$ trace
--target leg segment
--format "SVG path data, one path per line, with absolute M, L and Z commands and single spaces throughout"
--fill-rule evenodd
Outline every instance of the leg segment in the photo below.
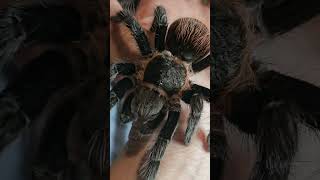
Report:
M 128 90 L 134 87 L 134 82 L 129 78 L 125 78 L 121 80 L 113 87 L 113 88 L 110 93 L 110 111 L 114 105 L 120 100 L 118 99 L 122 99 L 127 90 Z
M 158 138 L 156 142 L 152 148 L 146 155 L 138 172 L 139 179 L 144 180 L 154 180 L 156 176 L 156 174 L 160 165 L 160 162 L 163 156 L 167 146 L 172 138 L 173 134 L 174 134 L 178 124 L 178 120 L 180 115 L 181 107 L 180 103 L 178 98 L 175 98 L 171 104 L 170 106 L 171 106 L 169 110 L 168 118 L 164 126 L 161 130 Z
M 151 121 L 146 122 L 146 124 L 142 127 L 140 132 L 143 134 L 149 134 L 153 133 L 153 132 L 160 124 L 164 119 L 167 113 L 167 111 L 165 107 L 160 113 L 154 120 L 149 120 Z
M 128 63 L 119 63 L 117 64 L 111 64 L 110 69 L 110 78 L 113 79 L 114 79 L 115 76 L 119 74 L 122 75 L 130 76 L 134 74 L 136 72 L 136 68 L 134 64 Z
M 213 145 L 213 168 L 214 168 L 213 172 L 213 176 L 215 180 L 220 180 L 222 176 L 224 166 L 224 162 L 227 157 L 227 143 L 224 128 L 223 114 L 220 112 L 214 107 L 213 110 L 210 115 L 213 123 L 212 125 L 213 129 L 211 131 L 213 138 L 212 137 Z
M 140 2 L 140 0 L 118 0 L 118 1 L 121 5 L 123 9 L 130 11 L 133 14 L 135 14 L 137 8 Z
M 200 119 L 201 114 L 203 107 L 203 101 L 205 98 L 208 102 L 209 101 L 210 95 L 210 90 L 204 87 L 197 85 L 193 84 L 195 85 L 192 85 L 192 89 L 188 91 L 185 91 L 183 94 L 182 100 L 187 103 L 190 104 L 191 109 L 190 116 L 188 120 L 188 124 L 186 129 L 184 142 L 186 145 L 190 143 L 191 138 L 198 123 Z
M 12 3 L 7 9 L 1 10 L 0 11 L 0 70 L 6 67 L 14 57 L 14 55 L 23 44 L 26 45 L 31 42 L 62 42 L 79 40 L 81 36 L 81 21 L 80 14 L 73 9 L 62 6 L 57 6 L 53 4 L 48 4 L 48 7 L 43 7 L 39 2 L 37 3 L 27 5 L 23 3 L 19 4 Z
M 120 122 L 124 124 L 129 122 L 133 120 L 134 117 L 132 116 L 131 109 L 131 102 L 134 97 L 134 93 L 135 92 L 131 93 L 125 98 L 120 111 Z
M 300 25 L 306 22 L 320 13 L 319 1 L 315 0 L 309 0 L 307 4 L 298 0 L 285 0 L 271 1 L 265 0 L 262 6 L 261 11 L 261 15 L 263 23 L 270 34 L 276 34 L 283 33 L 287 32 Z
M 160 51 L 163 51 L 165 48 L 165 39 L 168 25 L 165 7 L 159 6 L 155 9 L 154 16 L 155 16 L 153 22 L 151 29 L 151 31 L 155 32 L 155 48 Z
M 189 144 L 192 136 L 197 125 L 200 119 L 202 110 L 203 108 L 203 98 L 201 94 L 198 94 L 196 93 L 192 95 L 190 102 L 191 111 L 189 116 L 187 128 L 185 132 L 185 135 L 184 144 Z
M 110 19 L 116 22 L 124 22 L 131 32 L 136 41 L 142 55 L 145 56 L 150 55 L 152 52 L 152 50 L 149 43 L 146 35 L 142 28 L 138 22 L 132 15 L 128 10 L 122 10 L 115 16 Z
M 210 66 L 210 64 L 213 60 L 211 56 L 212 55 L 209 55 L 200 61 L 198 61 L 194 63 L 192 63 L 192 67 L 193 71 L 194 72 L 196 73 L 201 71 Z

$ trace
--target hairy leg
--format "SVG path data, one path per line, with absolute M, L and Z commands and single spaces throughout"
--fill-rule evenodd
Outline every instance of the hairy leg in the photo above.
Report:
M 213 59 L 211 55 L 209 55 L 200 61 L 193 63 L 192 64 L 192 68 L 193 72 L 195 72 L 196 73 L 201 71 L 210 66 L 210 65 L 213 61 Z
M 155 144 L 153 146 L 145 156 L 141 165 L 138 171 L 138 179 L 145 180 L 154 180 L 156 176 L 158 169 L 160 165 L 160 162 L 165 152 L 166 148 L 171 140 L 174 134 L 177 127 L 181 109 L 181 105 L 180 104 L 179 99 L 175 98 L 170 104 L 168 118 L 165 124 L 162 128 L 158 137 Z
M 148 41 L 148 39 L 144 31 L 141 26 L 138 22 L 128 10 L 123 10 L 119 12 L 114 16 L 110 18 L 115 22 L 124 22 L 131 32 L 133 37 L 134 37 L 140 50 L 141 55 L 146 56 L 152 54 L 152 50 Z
M 133 83 L 132 79 L 126 77 L 126 78 L 121 79 L 120 81 L 116 83 L 110 92 L 110 111 L 116 103 L 121 99 L 122 99 L 126 92 L 130 89 L 134 87 L 134 81 Z
M 168 25 L 166 12 L 165 8 L 161 6 L 157 6 L 154 13 L 154 18 L 153 23 L 151 29 L 151 31 L 155 32 L 155 46 L 156 50 L 161 51 L 163 51 L 165 48 L 165 39 Z
M 118 0 L 118 1 L 121 5 L 123 8 L 124 9 L 129 11 L 133 14 L 135 14 L 137 8 L 140 2 L 140 0 Z
M 208 101 L 209 103 L 210 99 L 210 90 L 204 87 L 197 85 L 193 84 L 191 88 L 191 90 L 183 92 L 183 95 L 182 100 L 185 102 L 190 105 L 191 111 L 188 119 L 188 123 L 187 128 L 185 132 L 185 137 L 184 142 L 185 144 L 189 144 L 192 136 L 198 123 L 200 119 L 203 107 L 203 101 L 204 99 Z

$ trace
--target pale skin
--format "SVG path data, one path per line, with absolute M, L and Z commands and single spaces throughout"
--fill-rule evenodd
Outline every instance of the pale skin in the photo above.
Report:
M 198 128 L 195 132 L 190 145 L 187 146 L 182 143 L 182 138 L 185 130 L 190 109 L 187 104 L 181 102 L 182 106 L 182 110 L 179 121 L 179 126 L 169 146 L 168 146 L 160 166 L 156 180 L 163 180 L 171 179 L 180 180 L 210 180 L 210 155 L 206 141 L 206 137 L 209 132 L 210 126 L 210 107 L 209 103 L 204 102 L 204 109 L 199 123 Z M 154 36 L 149 30 L 153 19 L 153 11 L 157 5 L 161 5 L 166 8 L 169 24 L 181 17 L 193 17 L 203 22 L 209 29 L 210 21 L 210 7 L 207 5 L 203 5 L 201 0 L 141 0 L 140 4 L 137 11 L 136 18 L 145 30 L 152 47 Z M 125 26 L 111 23 L 110 28 L 110 51 L 111 63 L 119 62 L 124 59 L 134 61 L 139 60 L 139 54 L 138 49 L 129 32 Z M 136 173 L 141 159 L 145 153 L 146 148 L 137 155 L 132 157 L 128 157 L 123 153 L 112 164 L 110 168 L 110 180 L 136 180 Z M 192 77 L 192 81 L 197 84 L 210 88 L 210 69 L 208 68 L 200 73 Z M 110 14 L 111 16 L 121 10 L 121 7 L 116 0 L 110 0 Z M 153 137 L 157 137 L 155 132 Z M 152 139 L 149 144 L 153 142 Z

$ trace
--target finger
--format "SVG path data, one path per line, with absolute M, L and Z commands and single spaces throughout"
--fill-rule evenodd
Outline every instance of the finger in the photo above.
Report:
M 118 1 L 116 0 L 110 0 L 110 17 L 116 15 L 116 13 L 122 10 L 122 8 Z

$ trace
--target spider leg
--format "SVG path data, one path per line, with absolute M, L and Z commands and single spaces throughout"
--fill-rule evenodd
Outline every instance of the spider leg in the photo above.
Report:
M 200 119 L 202 110 L 203 110 L 203 101 L 205 98 L 208 102 L 209 101 L 210 95 L 210 90 L 204 87 L 197 85 L 193 84 L 192 86 L 192 90 L 187 91 L 183 92 L 183 95 L 182 100 L 187 103 L 190 104 L 191 109 L 190 116 L 188 120 L 188 124 L 186 129 L 184 142 L 186 145 L 190 143 L 191 138 L 198 123 Z
M 152 50 L 148 41 L 148 39 L 144 31 L 138 22 L 128 10 L 123 10 L 119 12 L 118 12 L 116 16 L 111 17 L 111 21 L 112 20 L 115 22 L 124 22 L 131 32 L 136 41 L 142 55 L 145 56 L 152 54 Z
M 106 139 L 104 130 L 99 129 L 98 131 L 97 129 L 91 137 L 89 143 L 89 148 L 88 161 L 91 167 L 93 167 L 97 169 L 100 173 L 101 174 L 106 174 L 107 165 L 108 165 L 107 159 L 106 148 L 105 137 Z
M 299 108 L 305 112 L 310 115 L 303 123 L 305 123 L 314 128 L 319 128 L 317 121 L 320 119 L 320 114 L 318 108 L 320 105 L 320 88 L 314 85 L 304 81 L 300 80 L 294 78 L 271 70 L 272 71 L 260 71 L 257 73 L 259 78 L 258 79 L 260 88 L 265 92 L 275 97 L 284 99 L 288 101 L 292 101 L 299 106 Z
M 307 2 L 309 3 L 304 3 L 298 0 L 287 0 L 269 1 L 265 0 L 261 8 L 261 18 L 265 27 L 266 27 L 269 33 L 273 35 L 287 32 L 300 25 L 306 22 L 320 13 L 320 8 L 317 0 L 311 0 Z
M 54 6 L 44 7 L 39 4 L 25 7 L 22 5 L 14 5 L 14 4 L 0 11 L 0 48 L 1 46 L 0 55 L 0 70 L 10 63 L 18 49 L 24 44 L 35 42 L 61 42 L 79 40 L 81 35 L 81 19 L 80 14 L 73 9 L 61 6 Z
M 161 6 L 157 6 L 154 12 L 154 18 L 153 23 L 151 29 L 152 32 L 155 32 L 155 48 L 159 51 L 163 51 L 165 48 L 165 39 L 167 31 L 168 24 L 167 19 L 166 12 L 165 8 Z
M 191 138 L 198 123 L 200 119 L 202 110 L 203 110 L 203 98 L 201 94 L 200 94 L 194 93 L 196 94 L 193 94 L 190 101 L 190 105 L 191 109 L 190 116 L 188 120 L 188 123 L 187 128 L 185 132 L 185 135 L 184 144 L 189 144 L 191 140 Z
M 150 150 L 145 156 L 144 160 L 141 165 L 138 171 L 138 175 L 139 179 L 144 180 L 154 180 L 156 176 L 156 174 L 160 165 L 160 162 L 165 152 L 166 148 L 168 145 L 174 134 L 177 127 L 181 109 L 181 106 L 178 98 L 175 98 L 170 104 L 168 118 L 165 124 L 161 130 L 157 140 L 153 147 Z
M 114 105 L 119 101 L 120 98 L 121 100 L 127 91 L 128 90 L 134 87 L 134 81 L 133 83 L 132 79 L 126 77 L 126 78 L 121 79 L 120 81 L 116 83 L 114 87 L 112 89 L 110 93 L 110 111 Z
M 298 130 L 297 125 L 300 117 L 302 117 L 297 110 L 291 105 L 283 101 L 279 100 L 274 100 L 265 105 L 265 106 L 259 118 L 258 117 L 257 132 L 255 138 L 256 143 L 258 151 L 257 154 L 257 161 L 252 174 L 250 180 L 254 180 L 258 179 L 265 180 L 284 180 L 288 179 L 289 174 L 292 161 L 296 153 L 298 144 Z
M 227 145 L 226 136 L 224 130 L 224 126 L 223 117 L 222 113 L 213 111 L 210 115 L 213 123 L 212 128 L 213 126 L 213 128 L 208 136 L 212 133 L 213 139 L 212 137 L 213 145 L 213 166 L 214 170 L 213 179 L 219 180 L 222 176 L 224 166 L 224 162 L 227 157 Z
M 110 76 L 111 82 L 113 78 L 114 79 L 116 75 L 120 74 L 121 75 L 129 76 L 133 75 L 136 71 L 136 66 L 134 64 L 128 63 L 119 63 L 115 64 L 111 64 L 110 67 Z
M 196 73 L 201 71 L 210 66 L 210 63 L 214 60 L 210 58 L 212 58 L 209 54 L 208 56 L 201 60 L 194 63 L 192 63 L 192 68 L 193 72 L 195 72 Z
M 127 97 L 123 97 L 125 98 L 121 108 L 119 112 L 120 114 L 120 115 L 119 119 L 122 124 L 128 123 L 128 122 L 132 121 L 134 117 L 133 116 L 131 112 L 131 102 L 134 97 L 134 92 L 130 92 L 132 93 L 129 93 Z
M 133 14 L 135 14 L 137 8 L 140 2 L 140 0 L 118 0 L 118 1 L 121 5 L 123 8 L 124 9 L 129 11 Z

